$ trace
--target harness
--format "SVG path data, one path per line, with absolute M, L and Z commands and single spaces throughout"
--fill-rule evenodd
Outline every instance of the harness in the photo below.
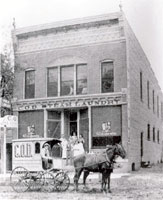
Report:
M 115 161 L 111 161 L 108 157 L 106 150 L 104 156 L 105 156 L 105 160 L 100 162 L 99 163 L 97 158 L 98 158 L 97 154 L 95 154 L 95 163 L 88 165 L 74 168 L 76 169 L 87 168 L 92 166 L 97 165 L 104 163 L 106 163 L 108 167 L 111 167 L 112 164 L 116 162 Z M 98 167 L 99 169 L 99 166 Z

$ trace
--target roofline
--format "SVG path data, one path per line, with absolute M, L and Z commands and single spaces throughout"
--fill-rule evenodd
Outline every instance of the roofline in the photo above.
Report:
M 101 21 L 110 19 L 119 18 L 121 16 L 121 12 L 115 12 L 113 13 L 105 14 L 93 16 L 86 17 L 73 19 L 66 20 L 62 21 L 58 21 L 50 23 L 43 24 L 30 26 L 19 28 L 13 30 L 16 36 L 26 34 L 32 32 L 37 32 L 37 31 L 53 29 L 61 27 L 70 26 L 80 24 L 84 24 L 88 23 Z

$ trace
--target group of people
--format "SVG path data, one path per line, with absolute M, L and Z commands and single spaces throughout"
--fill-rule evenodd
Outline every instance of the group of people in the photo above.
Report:
M 76 156 L 85 152 L 85 143 L 84 139 L 82 135 L 79 135 L 79 138 L 77 137 L 75 133 L 74 133 L 69 137 L 68 141 L 66 138 L 61 138 L 62 154 L 62 158 L 64 159 L 68 158 L 72 158 Z
M 64 137 L 61 138 L 61 143 L 60 145 L 62 149 L 62 158 L 66 160 L 67 165 L 69 160 L 70 160 L 70 164 L 72 164 L 72 161 L 75 156 L 85 153 L 85 141 L 81 133 L 78 138 L 74 132 L 69 138 L 68 140 Z M 49 144 L 46 143 L 43 148 L 41 154 L 42 159 L 47 161 L 45 165 L 46 165 L 45 168 L 50 168 L 52 163 L 52 159 L 50 151 L 51 151 Z

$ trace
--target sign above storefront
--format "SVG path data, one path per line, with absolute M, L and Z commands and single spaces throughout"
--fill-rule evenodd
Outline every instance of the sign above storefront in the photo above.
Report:
M 42 100 L 37 102 L 37 101 L 24 102 L 20 102 L 14 105 L 14 110 L 22 111 L 27 110 L 36 110 L 45 109 L 64 108 L 72 108 L 81 107 L 98 106 L 102 106 L 117 105 L 126 104 L 126 95 L 124 94 L 115 96 L 95 97 L 86 97 L 80 98 L 64 99 L 58 100 L 60 99 L 54 100 Z

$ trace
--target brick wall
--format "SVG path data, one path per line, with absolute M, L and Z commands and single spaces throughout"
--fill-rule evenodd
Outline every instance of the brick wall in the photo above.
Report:
M 128 68 L 128 92 L 130 101 L 129 102 L 129 118 L 130 128 L 129 133 L 130 137 L 129 152 L 129 158 L 130 162 L 129 165 L 131 166 L 132 162 L 136 164 L 136 168 L 139 168 L 141 159 L 140 154 L 140 142 L 141 144 L 140 137 L 142 131 L 143 133 L 143 143 L 144 149 L 143 147 L 144 153 L 141 161 L 150 161 L 151 163 L 155 163 L 161 160 L 161 155 L 162 131 L 162 125 L 160 111 L 161 106 L 160 106 L 162 98 L 162 94 L 156 78 L 153 72 L 149 62 L 143 50 L 131 29 L 126 22 L 127 53 L 128 57 L 127 56 Z M 157 142 L 157 131 L 159 128 L 160 134 L 160 143 L 156 142 L 153 142 L 153 135 L 152 131 L 154 125 L 155 126 L 156 132 L 155 136 Z M 148 108 L 147 89 L 147 81 L 149 81 L 150 89 L 149 88 L 150 96 L 150 108 Z M 140 94 L 140 70 L 142 73 L 142 84 L 143 90 L 142 88 L 143 97 L 141 101 Z M 153 113 L 152 94 L 152 90 L 156 91 L 155 92 L 155 113 Z M 149 122 L 151 129 L 150 133 L 151 139 L 149 142 L 147 139 L 147 125 Z M 159 118 L 157 115 L 157 94 L 159 97 Z
M 114 42 L 112 43 L 100 44 L 85 46 L 66 48 L 50 50 L 51 51 L 45 51 L 29 53 L 17 55 L 19 58 L 18 62 L 19 64 L 19 69 L 15 71 L 16 77 L 15 81 L 14 96 L 19 99 L 23 99 L 24 93 L 24 86 L 25 70 L 29 68 L 35 69 L 35 97 L 38 98 L 46 97 L 46 82 L 47 76 L 46 78 L 47 67 L 53 66 L 57 66 L 62 63 L 63 64 L 83 63 L 87 63 L 88 67 L 88 92 L 91 94 L 101 93 L 101 79 L 100 66 L 100 62 L 106 59 L 113 60 L 114 64 L 115 88 L 115 92 L 120 92 L 122 88 L 126 88 L 126 61 L 125 42 Z

